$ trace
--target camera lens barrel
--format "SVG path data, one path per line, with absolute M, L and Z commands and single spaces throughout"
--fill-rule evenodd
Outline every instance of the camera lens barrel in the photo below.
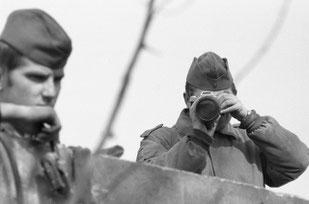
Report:
M 207 122 L 211 122 L 215 120 L 220 114 L 220 107 L 217 101 L 214 97 L 210 96 L 205 96 L 199 100 L 196 106 L 196 113 L 197 115 L 202 121 Z

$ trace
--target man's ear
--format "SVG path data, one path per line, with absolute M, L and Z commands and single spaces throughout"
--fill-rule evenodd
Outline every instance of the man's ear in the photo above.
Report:
M 184 101 L 188 109 L 189 107 L 190 109 L 190 104 L 189 100 L 190 96 L 185 92 L 183 94 Z

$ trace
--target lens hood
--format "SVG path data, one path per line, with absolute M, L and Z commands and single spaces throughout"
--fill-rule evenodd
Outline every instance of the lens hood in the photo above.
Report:
M 202 121 L 207 122 L 211 122 L 215 120 L 220 114 L 220 107 L 216 99 L 216 98 L 211 95 L 204 95 L 198 99 L 196 107 L 196 113 L 197 115 Z

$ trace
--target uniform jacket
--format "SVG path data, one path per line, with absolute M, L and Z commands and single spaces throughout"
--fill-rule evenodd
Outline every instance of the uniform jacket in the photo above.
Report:
M 1 124 L 0 139 L 0 199 L 1 203 L 12 204 L 19 203 L 30 204 L 55 204 L 68 203 L 71 194 L 77 179 L 80 174 L 80 170 L 85 164 L 86 160 L 90 154 L 89 150 L 81 148 L 69 148 L 62 145 L 58 144 L 53 148 L 49 143 L 39 144 L 35 143 L 29 138 L 21 137 L 10 124 Z M 91 203 L 90 191 L 83 195 L 83 199 L 78 203 Z M 69 187 L 67 193 L 62 190 L 56 191 L 55 188 L 59 183 Z M 83 185 L 90 185 L 88 182 Z
M 137 162 L 147 163 L 189 171 L 204 175 L 213 176 L 251 184 L 259 186 L 266 186 L 277 187 L 282 185 L 295 179 L 304 172 L 309 162 L 309 150 L 294 134 L 280 126 L 276 120 L 269 116 L 261 117 L 253 111 L 239 127 L 234 127 L 230 124 L 220 132 L 216 132 L 214 136 L 214 140 L 210 145 L 203 139 L 205 135 L 198 134 L 193 130 L 191 120 L 188 114 L 188 108 L 182 111 L 176 124 L 171 128 L 160 125 L 154 128 L 144 132 L 141 136 L 143 139 L 137 157 Z

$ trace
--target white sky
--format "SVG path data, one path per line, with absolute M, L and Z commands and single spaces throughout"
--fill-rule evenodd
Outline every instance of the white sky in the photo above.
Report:
M 263 43 L 275 21 L 283 0 L 228 0 L 169 0 L 162 0 L 157 3 L 163 7 L 152 22 L 147 42 L 151 49 L 143 53 L 135 68 L 130 86 L 113 131 L 115 137 L 108 142 L 107 146 L 118 144 L 125 148 L 123 159 L 134 162 L 140 141 L 139 135 L 145 130 L 162 123 L 167 126 L 172 126 L 176 121 L 181 110 L 184 106 L 182 96 L 187 72 L 193 58 L 207 51 L 213 51 L 224 57 L 228 58 L 231 71 L 235 76 Z M 119 88 L 125 69 L 135 47 L 144 20 L 146 1 L 142 0 L 93 0 L 89 1 L 75 0 L 22 0 L 0 0 L 0 28 L 2 29 L 9 13 L 13 10 L 21 8 L 40 8 L 48 12 L 62 25 L 72 38 L 74 49 L 66 69 L 66 76 L 63 82 L 63 88 L 56 108 L 63 125 L 61 136 L 64 143 L 70 145 L 76 145 L 93 148 L 106 123 Z M 240 99 L 249 108 L 254 109 L 262 115 L 272 115 L 286 128 L 297 134 L 301 140 L 309 146 L 309 98 L 305 91 L 309 86 L 309 0 L 293 0 L 286 21 L 270 50 L 250 74 L 237 85 Z M 309 169 L 300 178 L 280 188 L 271 190 L 297 195 L 309 199 L 308 183 L 309 179 Z

